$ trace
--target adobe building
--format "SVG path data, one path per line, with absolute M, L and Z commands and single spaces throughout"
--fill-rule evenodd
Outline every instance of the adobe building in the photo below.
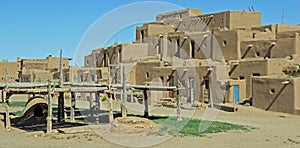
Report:
M 20 80 L 20 82 L 45 82 L 48 80 L 54 80 L 58 81 L 59 79 L 59 74 L 60 62 L 60 58 L 58 57 L 54 57 L 50 55 L 44 59 L 18 59 L 18 62 L 20 66 L 18 72 L 19 70 L 19 74 L 18 76 Z M 72 76 L 70 70 L 71 69 L 69 65 L 70 58 L 62 58 L 63 79 L 66 83 L 67 82 L 71 81 Z
M 270 84 L 257 82 L 268 77 L 269 79 L 263 81 L 273 81 L 274 76 L 287 77 L 296 77 L 299 75 L 300 51 L 300 25 L 279 24 L 261 25 L 261 12 L 235 11 L 227 11 L 208 14 L 203 14 L 201 9 L 185 9 L 161 14 L 157 14 L 155 22 L 144 24 L 136 28 L 136 37 L 131 44 L 120 44 L 116 43 L 110 47 L 96 49 L 89 55 L 85 57 L 85 67 L 97 67 L 114 69 L 121 64 L 131 64 L 131 71 L 127 81 L 131 84 L 144 85 L 175 86 L 180 82 L 185 89 L 182 93 L 187 102 L 199 101 L 206 103 L 210 94 L 216 103 L 239 103 L 245 100 L 253 100 L 253 105 L 260 108 L 264 108 L 268 103 L 265 99 L 271 98 L 268 96 L 260 100 L 266 92 L 255 88 L 260 87 L 264 87 L 268 88 Z M 277 111 L 286 112 L 294 114 L 297 107 L 290 111 L 285 110 L 286 105 L 282 105 L 282 108 L 271 107 L 270 110 Z M 109 80 L 115 83 L 120 83 L 120 81 L 114 81 L 120 78 L 120 71 L 118 70 L 110 77 L 116 77 Z M 213 85 L 221 87 L 222 97 L 213 90 L 207 88 Z M 295 103 L 297 98 L 296 92 L 290 91 L 287 93 Z M 123 54 L 127 51 L 138 51 L 137 56 L 133 57 L 129 54 Z M 165 92 L 159 97 L 174 97 L 174 94 Z M 291 78 L 291 86 L 293 81 L 297 81 L 297 78 Z M 192 74 L 191 70 L 195 71 L 196 75 Z M 225 72 L 220 75 L 215 73 Z M 126 48 L 131 46 L 136 48 Z

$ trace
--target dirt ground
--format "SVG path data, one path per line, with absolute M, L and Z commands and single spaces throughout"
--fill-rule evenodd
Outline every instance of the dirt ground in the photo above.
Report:
M 181 137 L 175 136 L 166 141 L 153 146 L 151 146 L 160 148 L 167 147 L 177 148 L 188 147 L 300 147 L 300 116 L 296 116 L 287 114 L 272 112 L 268 112 L 252 107 L 242 106 L 238 106 L 239 108 L 238 112 L 233 113 L 221 111 L 218 114 L 216 120 L 243 125 L 246 125 L 257 128 L 247 132 L 243 131 L 232 131 L 224 133 L 218 133 L 205 135 L 204 137 Z M 97 134 L 90 132 L 75 134 L 62 134 L 58 133 L 50 134 L 45 134 L 41 131 L 27 132 L 13 127 L 10 132 L 6 132 L 2 121 L 0 124 L 0 147 L 73 147 L 122 147 L 106 140 Z M 149 113 L 152 115 L 171 115 L 174 110 L 166 108 L 157 108 Z M 192 118 L 202 118 L 205 112 L 205 109 L 197 109 Z M 90 129 L 90 126 L 82 126 L 81 129 Z M 0 119 L 4 118 L 0 114 Z M 80 103 L 84 106 L 85 102 Z

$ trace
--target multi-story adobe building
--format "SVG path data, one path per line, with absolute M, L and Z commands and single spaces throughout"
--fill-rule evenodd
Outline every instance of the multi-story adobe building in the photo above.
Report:
M 127 81 L 128 83 L 142 85 L 150 83 L 154 85 L 175 86 L 179 79 L 184 89 L 182 93 L 186 98 L 187 102 L 199 101 L 204 102 L 208 100 L 208 93 L 213 98 L 215 103 L 222 103 L 226 102 L 237 103 L 247 100 L 252 100 L 254 106 L 265 109 L 266 104 L 271 104 L 269 110 L 298 114 L 299 103 L 293 103 L 287 110 L 287 106 L 280 103 L 299 102 L 298 91 L 289 91 L 290 98 L 287 100 L 285 95 L 278 94 L 283 92 L 277 89 L 277 83 L 271 83 L 271 81 L 279 81 L 277 77 L 281 77 L 280 81 L 289 80 L 289 84 L 293 85 L 293 90 L 297 88 L 295 83 L 291 83 L 297 80 L 295 73 L 299 73 L 300 53 L 299 35 L 300 29 L 300 25 L 274 24 L 261 26 L 261 12 L 233 11 L 227 11 L 209 14 L 202 14 L 202 10 L 192 9 L 186 9 L 157 15 L 156 22 L 148 23 L 136 28 L 136 38 L 132 44 L 115 44 L 106 48 L 101 48 L 93 51 L 91 55 L 85 57 L 85 67 L 92 67 L 94 66 L 99 67 L 115 69 L 109 63 L 119 64 L 132 63 L 135 65 L 130 67 L 131 71 Z M 120 81 L 114 81 L 113 77 L 118 78 L 118 71 L 111 75 L 110 83 L 119 83 Z M 174 97 L 173 93 L 164 93 L 161 97 Z M 126 55 L 127 51 L 137 51 L 135 56 Z M 271 88 L 268 91 L 258 90 L 260 87 Z M 222 95 L 216 95 L 219 88 Z M 259 83 L 262 79 L 269 83 Z M 92 66 L 91 61 L 96 61 Z M 273 103 L 274 97 L 277 97 Z M 209 84 L 214 88 L 210 88 Z

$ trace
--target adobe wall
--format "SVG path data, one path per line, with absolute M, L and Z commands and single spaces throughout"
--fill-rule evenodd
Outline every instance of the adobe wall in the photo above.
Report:
M 22 82 L 47 82 L 49 80 L 53 80 L 53 74 L 48 70 L 40 70 L 30 69 L 26 69 L 28 70 L 23 70 L 22 73 Z
M 293 54 L 297 54 L 300 50 L 300 46 L 298 46 L 298 43 L 300 39 L 288 38 L 284 38 L 280 39 L 268 40 L 246 41 L 242 41 L 240 51 L 241 49 L 241 54 L 244 55 L 245 58 L 252 58 L 263 57 L 267 55 L 271 58 L 285 58 L 288 56 L 292 56 Z M 249 45 L 253 45 L 250 49 Z M 277 44 L 273 45 L 272 44 L 273 42 Z
M 98 58 L 97 64 L 98 66 L 98 61 L 102 59 L 103 59 L 103 52 L 103 48 L 98 48 L 100 49 L 93 50 L 91 54 L 84 56 L 84 67 L 94 67 L 94 54 L 99 55 L 101 56 L 99 57 Z M 101 52 L 102 54 L 100 54 Z
M 299 81 L 299 78 L 294 79 L 286 78 L 280 78 L 260 77 L 261 78 L 255 77 L 257 78 L 253 78 L 253 106 L 266 110 L 268 109 L 271 111 L 282 112 L 287 113 L 294 114 L 295 108 L 295 99 L 300 99 L 294 94 L 297 94 L 297 86 L 295 83 L 299 84 L 300 83 L 295 81 Z M 285 85 L 281 83 L 288 80 L 291 83 Z
M 155 78 L 155 74 L 156 72 L 154 68 L 156 67 L 160 67 L 161 64 L 163 64 L 159 61 L 155 61 L 149 60 L 151 61 L 146 61 L 138 62 L 136 65 L 136 74 L 135 76 L 136 80 L 136 84 L 139 85 L 145 85 L 145 82 L 149 82 Z M 147 75 L 148 72 L 148 77 Z
M 215 30 L 214 35 L 215 36 L 222 51 L 225 61 L 232 60 L 240 59 L 239 44 L 239 38 L 238 31 L 234 30 L 230 30 L 224 31 Z
M 60 64 L 60 58 L 56 57 L 47 57 L 46 60 L 47 65 L 48 63 L 47 68 L 50 69 L 55 68 L 59 68 Z M 68 68 L 69 66 L 69 60 L 71 59 L 67 58 L 62 58 L 62 68 Z
M 159 37 L 159 35 L 164 35 L 168 33 L 168 32 L 172 32 L 175 31 L 174 27 L 169 25 L 158 23 L 150 23 L 146 24 L 142 25 L 144 26 L 138 27 L 136 29 L 136 42 L 141 42 L 139 43 L 146 42 L 146 40 L 142 40 L 145 39 L 156 36 Z M 142 34 L 143 31 L 143 35 Z M 143 39 L 142 38 L 143 36 Z
M 229 73 L 229 77 L 232 79 L 237 80 L 245 79 L 246 81 L 246 98 L 250 98 L 252 95 L 252 85 L 251 80 L 253 76 L 253 74 L 259 74 L 260 76 L 264 76 L 268 75 L 268 61 L 266 60 L 253 59 L 251 60 L 245 60 L 239 61 L 238 67 L 237 65 L 236 68 L 234 68 L 235 66 L 231 64 L 230 68 L 232 71 L 230 75 Z
M 11 82 L 15 82 L 15 81 L 18 77 L 19 64 L 16 62 L 7 62 L 4 61 L 0 62 L 0 82 L 5 82 L 6 80 L 6 65 L 7 63 L 8 75 L 8 81 Z
M 182 95 L 186 97 L 185 99 L 189 102 L 191 101 L 190 82 L 193 78 L 194 82 L 194 97 L 193 101 L 199 101 L 201 102 L 208 101 L 207 91 L 205 87 L 204 77 L 208 75 L 208 68 L 211 66 L 205 64 L 201 66 L 197 65 L 191 66 L 192 64 L 188 64 L 189 66 L 185 66 L 181 67 L 177 65 L 176 68 L 172 66 L 167 66 L 159 65 L 159 61 L 150 61 L 146 62 L 138 62 L 136 69 L 136 84 L 140 85 L 144 85 L 145 82 L 149 82 L 153 81 L 157 82 L 158 80 L 161 81 L 163 86 L 169 86 L 170 75 L 173 77 L 173 86 L 177 86 L 179 78 L 181 81 L 182 87 L 185 88 L 182 92 Z M 224 101 L 225 90 L 223 91 L 217 91 L 221 85 L 217 78 L 212 78 L 213 80 L 212 87 L 214 102 L 219 103 Z M 169 97 L 170 94 L 166 92 L 163 96 Z M 217 67 L 217 71 L 213 71 L 212 76 L 213 76 L 215 72 L 219 72 Z
M 239 95 L 238 93 L 239 102 L 241 102 L 246 98 L 246 83 L 245 79 L 243 80 L 229 80 L 228 85 L 229 85 L 226 92 L 225 99 L 224 101 L 226 102 L 233 103 L 234 101 L 234 86 L 238 86 L 239 88 Z M 237 103 L 238 103 L 238 102 L 234 102 Z
M 187 9 L 179 10 L 166 13 L 160 14 L 159 13 L 156 17 L 156 21 L 158 22 L 161 22 L 165 20 L 180 18 L 182 18 L 194 16 L 202 15 L 202 10 L 198 9 L 188 8 Z
M 289 65 L 289 64 L 291 61 L 284 58 L 276 58 L 272 59 L 273 58 L 269 59 L 268 60 L 268 64 L 267 69 L 268 75 L 285 75 L 285 73 L 283 71 L 283 67 L 287 65 Z
M 300 25 L 296 25 L 282 24 L 276 24 L 276 34 L 282 33 L 283 32 L 298 31 L 300 30 Z
M 25 59 L 21 60 L 21 67 L 22 65 L 21 69 L 23 70 L 28 69 L 39 69 L 41 70 L 46 68 L 47 66 L 48 68 L 48 62 L 47 64 L 46 60 L 40 59 Z
M 295 91 L 294 89 L 295 95 L 295 109 L 294 114 L 300 115 L 300 95 L 299 91 L 300 85 L 300 78 L 295 78 L 294 80 L 295 88 L 294 86 Z
M 147 56 L 148 48 L 148 44 L 141 43 L 137 43 L 135 44 L 130 44 L 126 46 L 123 46 L 122 49 L 121 53 L 122 61 L 123 62 L 134 62 L 147 57 L 148 55 Z
M 235 11 L 225 11 L 223 12 L 214 13 L 210 14 L 206 14 L 198 16 L 193 16 L 185 18 L 176 18 L 160 21 L 166 24 L 175 26 L 180 30 L 181 30 L 193 32 L 201 32 L 209 30 L 212 30 L 216 28 L 227 29 L 244 28 L 248 28 L 261 25 L 261 14 L 258 12 Z
M 229 11 L 230 16 L 229 17 L 229 29 L 240 28 L 249 28 L 255 26 L 260 26 L 261 24 L 261 14 L 260 12 L 256 12 L 238 11 Z

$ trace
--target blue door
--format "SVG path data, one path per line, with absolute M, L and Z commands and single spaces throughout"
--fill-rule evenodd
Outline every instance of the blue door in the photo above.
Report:
M 238 103 L 239 101 L 239 86 L 234 86 L 234 103 Z

